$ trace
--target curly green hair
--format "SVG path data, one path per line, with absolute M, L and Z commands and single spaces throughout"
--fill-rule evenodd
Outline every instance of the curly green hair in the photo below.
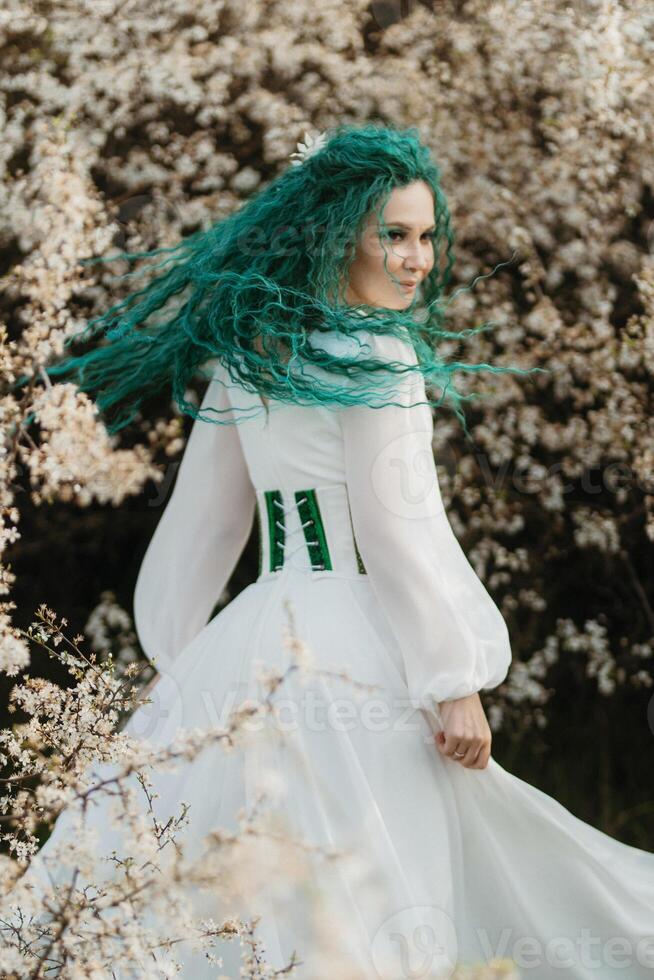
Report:
M 298 166 L 290 166 L 233 213 L 173 246 L 147 252 L 125 253 L 87 261 L 135 260 L 167 253 L 167 258 L 151 268 L 158 273 L 146 284 L 89 321 L 84 330 L 67 339 L 66 345 L 103 334 L 106 342 L 46 368 L 50 376 L 71 376 L 81 390 L 92 394 L 110 432 L 114 433 L 133 421 L 145 397 L 168 387 L 180 410 L 197 419 L 200 409 L 185 397 L 191 378 L 215 357 L 225 365 L 233 382 L 270 399 L 307 405 L 369 404 L 377 391 L 375 374 L 421 370 L 427 384 L 437 384 L 443 391 L 433 405 L 448 400 L 467 431 L 461 403 L 476 395 L 462 395 L 451 382 L 456 370 L 531 373 L 543 370 L 445 361 L 436 354 L 439 340 L 466 337 L 490 328 L 490 323 L 459 332 L 445 330 L 443 292 L 452 274 L 454 237 L 447 204 L 440 186 L 440 171 L 416 128 L 400 130 L 373 125 L 355 126 L 342 124 L 326 134 L 327 138 Z M 434 266 L 409 307 L 399 310 L 346 304 L 343 297 L 347 274 L 369 214 L 375 211 L 382 239 L 387 231 L 382 212 L 392 190 L 422 180 L 433 192 L 435 213 Z M 334 356 L 308 342 L 310 330 L 354 335 L 363 328 L 373 333 L 391 333 L 413 342 L 418 364 L 384 363 L 372 358 Z M 298 360 L 322 369 L 318 375 L 292 369 Z M 203 417 L 218 424 L 229 420 Z

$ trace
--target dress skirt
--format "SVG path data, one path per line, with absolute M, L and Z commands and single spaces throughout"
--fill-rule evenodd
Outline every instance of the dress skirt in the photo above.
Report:
M 190 805 L 187 825 L 179 835 L 190 855 L 200 854 L 210 830 L 238 831 L 240 814 L 262 810 L 271 838 L 261 837 L 255 858 L 243 856 L 243 869 L 259 877 L 255 895 L 240 905 L 199 889 L 188 896 L 199 918 L 220 920 L 235 911 L 260 918 L 257 930 L 269 964 L 281 970 L 297 952 L 299 977 L 450 977 L 455 965 L 512 958 L 522 975 L 540 980 L 654 977 L 654 856 L 619 842 L 580 820 L 552 798 L 508 772 L 492 757 L 486 770 L 467 769 L 439 753 L 434 742 L 439 719 L 408 705 L 401 655 L 367 576 L 355 570 L 334 576 L 287 563 L 274 572 L 268 568 L 202 629 L 153 688 L 152 701 L 136 710 L 123 730 L 164 747 L 182 730 L 228 724 L 230 711 L 247 699 L 260 705 L 269 693 L 262 682 L 262 667 L 284 676 L 269 703 L 277 705 L 228 752 L 216 743 L 174 772 L 153 773 L 154 808 L 161 822 L 179 814 L 181 800 Z M 241 950 L 237 939 L 216 944 L 221 969 L 183 942 L 157 961 L 178 960 L 184 980 L 239 976 Z M 106 853 L 119 844 L 119 832 L 110 825 L 106 808 L 98 807 L 88 815 Z M 53 843 L 72 831 L 65 812 L 35 863 L 45 860 Z M 302 845 L 277 854 L 271 842 L 283 833 Z M 289 638 L 294 635 L 303 643 L 300 669 Z M 161 923 L 162 935 L 174 933 L 174 923 Z M 116 972 L 120 978 L 145 974 Z

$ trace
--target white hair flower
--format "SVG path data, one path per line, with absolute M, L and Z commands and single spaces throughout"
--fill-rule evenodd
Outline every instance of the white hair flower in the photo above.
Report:
M 304 142 L 300 141 L 297 144 L 297 150 L 290 154 L 291 165 L 298 166 L 302 164 L 309 157 L 323 148 L 327 141 L 327 134 L 325 130 L 313 137 L 307 132 L 304 133 Z

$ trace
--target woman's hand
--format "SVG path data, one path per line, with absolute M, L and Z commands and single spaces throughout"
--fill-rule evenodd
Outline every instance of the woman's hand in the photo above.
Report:
M 492 736 L 479 695 L 475 693 L 459 699 L 439 702 L 439 710 L 444 728 L 435 735 L 436 746 L 441 753 L 468 768 L 486 769 L 490 756 Z M 463 752 L 463 757 L 458 756 Z

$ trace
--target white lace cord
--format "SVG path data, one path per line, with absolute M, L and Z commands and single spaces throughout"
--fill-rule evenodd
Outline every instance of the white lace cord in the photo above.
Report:
M 304 532 L 305 528 L 311 525 L 315 527 L 315 521 L 311 518 L 301 524 L 300 526 L 289 532 L 286 528 L 285 518 L 300 504 L 306 502 L 308 498 L 306 496 L 296 501 L 293 501 L 287 509 L 277 498 L 273 499 L 272 503 L 280 508 L 284 515 L 284 523 L 275 520 L 275 525 L 285 532 L 285 540 L 278 543 L 278 547 L 282 548 L 284 552 L 284 562 L 291 558 L 296 552 L 305 547 L 312 546 L 320 546 L 319 540 L 311 541 L 307 541 Z M 298 542 L 293 550 L 287 552 L 288 539 L 298 533 L 302 533 L 302 540 Z M 317 570 L 324 569 L 324 563 L 317 565 L 312 565 L 311 568 Z

